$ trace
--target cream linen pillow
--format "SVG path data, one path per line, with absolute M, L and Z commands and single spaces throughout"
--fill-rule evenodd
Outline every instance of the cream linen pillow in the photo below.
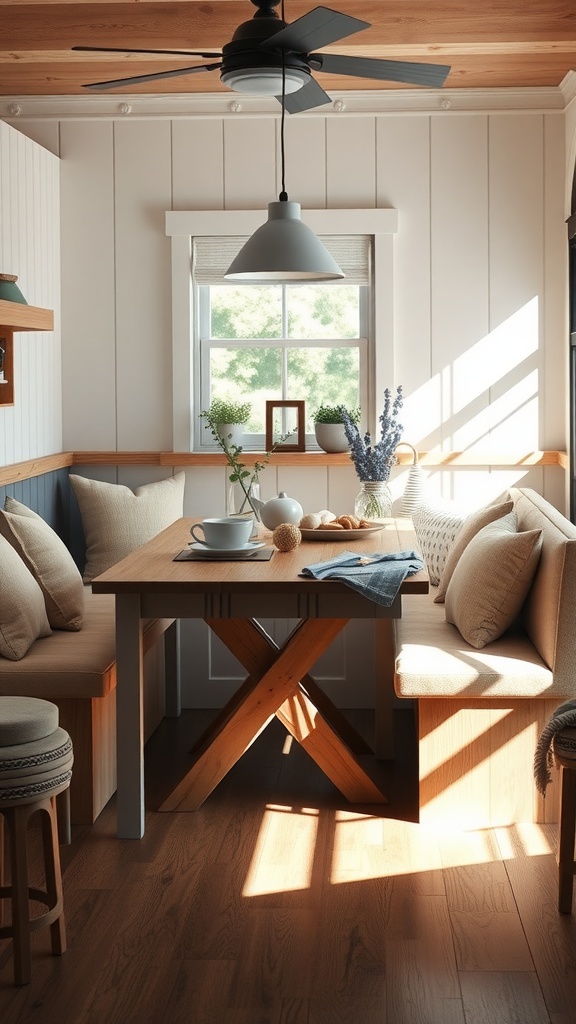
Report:
M 425 562 L 431 585 L 438 586 L 445 564 L 447 557 L 466 518 L 467 513 L 461 510 L 424 503 L 411 515 L 419 549 Z
M 17 661 L 22 659 L 36 639 L 51 634 L 50 625 L 47 618 L 44 599 L 41 589 L 22 559 L 6 539 L 0 535 L 0 655 L 12 661 Z
M 134 491 L 123 485 L 112 484 L 70 474 L 69 478 L 79 505 L 86 542 L 86 564 L 83 576 L 84 582 L 89 582 L 95 577 L 109 568 L 183 515 L 183 504 L 185 477 L 183 472 L 164 480 L 141 486 Z
M 501 518 L 513 510 L 513 502 L 511 500 L 504 502 L 484 507 L 470 514 L 465 520 L 455 539 L 454 543 L 447 556 L 438 586 L 438 592 L 434 598 L 435 603 L 444 603 L 447 588 L 457 563 L 463 551 L 473 537 L 485 526 Z
M 486 526 L 468 543 L 456 565 L 446 592 L 445 605 L 446 620 L 456 626 L 464 639 L 475 648 L 480 649 L 501 636 L 517 617 L 528 593 L 539 561 L 542 544 L 542 530 L 534 530 L 516 533 L 517 518 L 515 512 L 511 512 L 502 518 Z
M 84 606 L 84 588 L 79 570 L 64 543 L 42 517 L 12 497 L 6 497 L 4 511 L 0 511 L 0 532 L 12 545 L 23 560 L 42 590 L 49 622 L 53 628 L 74 631 L 81 629 Z

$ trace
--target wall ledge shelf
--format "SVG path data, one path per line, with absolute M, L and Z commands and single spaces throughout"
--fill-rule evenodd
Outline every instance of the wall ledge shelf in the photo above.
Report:
M 14 331 L 52 331 L 54 327 L 54 314 L 53 310 L 5 300 L 0 300 L 0 330 L 7 329 Z
M 54 310 L 33 306 L 23 303 L 0 299 L 0 384 L 0 407 L 14 406 L 15 394 L 14 371 L 14 336 L 15 332 L 38 331 L 54 331 Z
M 0 486 L 68 467 L 93 465 L 98 466 L 161 466 L 172 469 L 193 466 L 226 466 L 225 456 L 218 453 L 165 452 L 153 451 L 67 451 L 44 456 L 14 464 L 0 467 Z M 422 466 L 446 468 L 463 468 L 556 466 L 568 471 L 568 454 L 563 451 L 543 451 L 472 454 L 463 452 L 446 451 L 442 452 L 419 452 Z M 336 455 L 319 452 L 273 453 L 271 460 L 272 465 L 302 466 L 310 468 L 321 466 L 352 466 L 349 457 L 346 453 Z M 244 456 L 247 466 L 262 458 L 262 454 L 245 452 Z M 412 461 L 412 453 L 398 453 L 399 464 L 409 466 Z

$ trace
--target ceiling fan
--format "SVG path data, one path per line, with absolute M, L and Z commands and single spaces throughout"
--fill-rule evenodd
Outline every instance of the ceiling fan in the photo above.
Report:
M 283 20 L 284 5 L 282 1 L 282 18 L 274 10 L 282 0 L 251 0 L 258 9 L 251 19 L 241 24 L 236 30 L 231 41 L 223 46 L 221 53 L 199 51 L 138 49 L 90 46 L 73 46 L 73 51 L 143 53 L 201 57 L 216 62 L 109 81 L 86 84 L 85 89 L 104 90 L 174 77 L 218 70 L 222 82 L 235 91 L 258 95 L 276 96 L 288 113 L 296 113 L 332 102 L 330 98 L 313 77 L 312 71 L 440 88 L 451 69 L 445 65 L 367 58 L 315 52 L 316 48 L 329 45 L 370 26 L 368 22 L 319 6 L 290 24 Z

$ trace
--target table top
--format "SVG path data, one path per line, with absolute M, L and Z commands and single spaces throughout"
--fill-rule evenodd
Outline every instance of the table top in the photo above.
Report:
M 267 593 L 338 592 L 348 589 L 344 584 L 330 580 L 319 581 L 298 576 L 303 568 L 351 551 L 367 555 L 415 549 L 415 539 L 411 519 L 384 519 L 382 530 L 351 541 L 328 541 L 322 540 L 304 541 L 290 553 L 275 551 L 269 561 L 255 561 L 249 558 L 238 561 L 219 559 L 200 561 L 174 561 L 175 556 L 187 547 L 190 541 L 190 526 L 199 519 L 184 518 L 177 521 L 151 540 L 92 581 L 92 591 L 102 593 L 167 593 L 256 592 L 261 595 Z M 401 593 L 427 593 L 429 588 L 428 576 L 424 571 L 407 578 L 401 588 Z M 262 530 L 261 539 L 272 547 L 272 533 Z

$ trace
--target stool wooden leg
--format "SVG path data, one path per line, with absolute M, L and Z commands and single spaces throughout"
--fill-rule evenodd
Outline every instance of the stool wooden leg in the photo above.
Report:
M 71 821 L 70 798 L 70 787 L 68 787 L 56 797 L 56 802 L 58 822 L 58 827 L 59 841 L 61 845 L 70 845 L 72 840 L 71 837 Z
M 11 808 L 11 821 L 9 825 L 9 837 L 11 870 L 13 959 L 15 983 L 19 985 L 29 983 L 31 975 L 30 931 L 29 908 L 27 838 L 27 828 L 30 809 L 25 805 Z
M 52 954 L 62 955 L 66 949 L 65 922 L 63 908 L 63 896 L 61 874 L 56 797 L 52 797 L 44 810 L 47 812 L 42 814 L 42 832 L 44 855 L 46 890 L 48 897 L 48 906 L 60 911 L 56 919 L 50 926 Z
M 571 913 L 573 898 L 573 885 L 575 866 L 576 803 L 576 770 L 561 766 L 561 810 L 559 848 L 559 887 L 558 908 L 561 913 Z
M 5 876 L 6 868 L 5 838 L 4 815 L 0 810 L 0 887 L 6 886 L 6 880 Z M 4 899 L 0 899 L 0 926 L 2 926 L 4 919 Z

